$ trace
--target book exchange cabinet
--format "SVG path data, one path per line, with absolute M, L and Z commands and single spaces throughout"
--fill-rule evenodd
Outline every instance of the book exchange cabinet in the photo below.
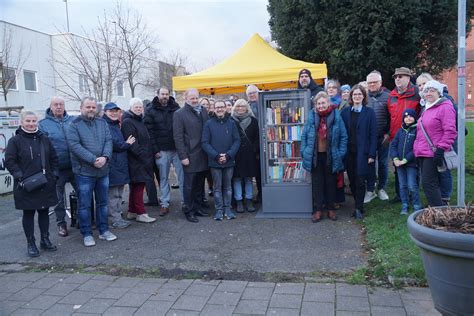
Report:
M 305 122 L 310 112 L 310 94 L 308 90 L 286 90 L 282 91 L 259 92 L 260 157 L 262 184 L 262 202 L 261 209 L 257 216 L 259 218 L 307 218 L 311 216 L 312 209 L 311 174 L 302 168 L 301 147 L 301 136 Z

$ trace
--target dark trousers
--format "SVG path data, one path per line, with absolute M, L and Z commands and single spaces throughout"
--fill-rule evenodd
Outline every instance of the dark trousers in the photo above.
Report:
M 435 163 L 433 158 L 424 157 L 419 159 L 421 170 L 421 176 L 423 189 L 429 205 L 433 207 L 438 206 L 444 206 L 441 197 L 441 191 L 440 187 L 439 174 Z
M 319 152 L 317 158 L 317 164 L 315 168 L 314 167 L 311 174 L 312 178 L 312 189 L 313 207 L 313 211 L 323 211 L 323 205 L 325 204 L 327 210 L 335 210 L 334 204 L 336 197 L 336 175 L 332 173 L 331 167 L 327 163 L 327 153 Z
M 184 186 L 183 190 L 184 200 L 185 208 L 184 206 L 184 211 L 186 214 L 195 212 L 200 210 L 203 196 L 205 176 L 208 170 L 205 171 L 192 173 L 193 172 L 184 172 Z
M 35 211 L 39 212 L 38 213 L 38 223 L 40 230 L 41 237 L 48 235 L 49 229 L 49 221 L 48 208 L 43 209 L 33 210 L 23 210 L 23 214 L 22 223 L 25 235 L 28 240 L 34 237 L 34 219 Z
M 129 196 L 129 208 L 128 212 L 138 214 L 136 215 L 141 215 L 146 213 L 146 212 L 143 199 L 143 195 L 145 187 L 145 183 L 141 182 L 143 183 L 130 183 L 129 187 L 130 191 Z
M 158 182 L 158 186 L 160 183 L 160 175 L 159 170 L 154 161 L 153 162 L 153 167 L 154 175 L 153 180 L 146 182 L 146 190 L 148 199 L 148 203 L 151 203 L 158 204 L 157 187 L 156 189 L 155 179 L 155 175 Z
M 366 182 L 367 176 L 362 176 L 357 174 L 357 153 L 349 152 L 347 156 L 347 171 L 349 179 L 351 192 L 354 197 L 355 201 L 355 208 L 364 213 L 364 199 L 366 188 Z

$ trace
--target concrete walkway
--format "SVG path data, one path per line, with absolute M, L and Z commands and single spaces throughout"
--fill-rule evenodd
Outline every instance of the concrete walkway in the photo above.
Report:
M 234 281 L 209 281 L 186 279 L 181 280 L 167 279 L 119 277 L 105 275 L 48 273 L 0 272 L 0 315 L 114 315 L 222 315 L 334 315 L 338 316 L 357 315 L 380 315 L 385 316 L 408 315 L 441 315 L 434 309 L 428 288 L 406 288 L 400 291 L 383 288 L 370 288 L 360 285 L 351 285 L 344 283 L 281 283 Z

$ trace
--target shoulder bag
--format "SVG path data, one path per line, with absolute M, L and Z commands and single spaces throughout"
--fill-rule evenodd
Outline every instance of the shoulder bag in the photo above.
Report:
M 440 167 L 438 167 L 438 171 L 441 172 L 445 171 L 446 169 L 451 170 L 453 169 L 457 169 L 459 165 L 459 160 L 457 154 L 454 150 L 452 146 L 449 151 L 444 151 L 444 165 Z M 436 152 L 436 148 L 433 144 L 426 131 L 424 128 L 422 121 L 420 120 L 419 122 L 423 133 L 431 148 L 433 152 Z
M 45 160 L 45 152 L 44 147 L 40 139 L 39 138 L 40 148 L 41 161 L 42 167 L 42 171 L 34 174 L 24 179 L 20 182 L 20 186 L 26 191 L 28 192 L 32 192 L 40 189 L 48 183 L 48 181 L 46 177 Z

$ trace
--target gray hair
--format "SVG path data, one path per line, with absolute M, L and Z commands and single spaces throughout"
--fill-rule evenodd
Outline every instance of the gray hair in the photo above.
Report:
M 92 101 L 96 103 L 97 106 L 97 100 L 94 98 L 90 96 L 86 96 L 82 98 L 81 101 L 80 106 L 82 107 L 86 101 Z
M 418 79 L 426 79 L 428 81 L 434 80 L 434 79 L 431 74 L 430 74 L 426 72 L 425 72 L 423 73 L 422 73 L 417 77 L 416 82 L 418 82 Z
M 22 122 L 25 118 L 27 116 L 31 115 L 36 117 L 37 119 L 38 117 L 37 113 L 36 113 L 32 111 L 23 111 L 25 112 L 21 112 L 20 117 L 20 118 Z
M 246 90 L 247 97 L 249 93 L 252 92 L 256 92 L 254 91 L 258 92 L 259 91 L 258 87 L 252 84 L 248 86 Z
M 250 114 L 250 115 L 255 117 L 255 116 L 248 102 L 244 99 L 238 99 L 233 105 L 231 111 L 231 115 L 234 116 L 235 110 L 236 107 L 238 106 L 245 105 L 247 109 L 247 110 Z
M 65 103 L 65 99 L 61 96 L 52 96 L 51 99 L 50 104 L 51 104 L 56 100 L 58 100 L 64 104 Z
M 366 79 L 368 81 L 369 76 L 373 76 L 378 78 L 379 81 L 382 81 L 382 76 L 380 72 L 376 70 L 371 71 L 367 76 Z
M 139 98 L 133 97 L 135 98 L 130 99 L 129 104 L 130 108 L 137 104 L 139 104 L 143 106 L 143 103 L 141 99 Z
M 339 93 L 340 88 L 340 84 L 338 80 L 336 79 L 330 79 L 328 80 L 327 81 L 325 86 L 325 90 L 327 90 L 327 88 L 330 84 L 335 85 Z

